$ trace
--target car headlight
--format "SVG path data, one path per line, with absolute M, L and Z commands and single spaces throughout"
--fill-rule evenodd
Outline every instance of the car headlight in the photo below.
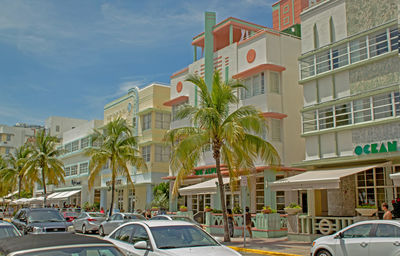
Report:
M 34 234 L 44 233 L 43 232 L 43 228 L 39 227 L 33 227 L 32 232 Z

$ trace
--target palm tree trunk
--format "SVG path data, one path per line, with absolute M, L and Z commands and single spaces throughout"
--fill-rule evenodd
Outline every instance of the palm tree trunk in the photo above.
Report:
M 47 191 L 46 187 L 46 183 L 44 171 L 44 169 L 42 166 L 42 178 L 44 195 L 42 196 L 44 196 L 43 203 L 43 207 L 46 207 Z
M 113 170 L 112 175 L 112 182 L 111 187 L 112 185 L 111 198 L 111 204 L 109 213 L 109 217 L 111 217 L 113 210 L 114 199 L 115 187 L 115 173 Z
M 230 242 L 227 213 L 225 198 L 224 185 L 222 175 L 220 168 L 220 151 L 215 149 L 214 154 L 214 158 L 216 162 L 216 166 L 218 181 L 218 186 L 220 194 L 220 198 L 222 210 L 224 227 L 224 242 Z
M 22 181 L 22 177 L 19 176 L 18 179 L 18 197 L 21 198 L 21 193 Z

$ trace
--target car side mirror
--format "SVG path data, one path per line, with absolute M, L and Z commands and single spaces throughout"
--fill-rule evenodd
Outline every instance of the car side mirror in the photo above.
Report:
M 107 222 L 111 220 L 110 219 L 108 216 L 106 219 Z
M 344 236 L 342 232 L 340 232 L 333 238 L 338 239 L 342 239 Z
M 134 248 L 140 250 L 147 250 L 149 249 L 148 245 L 146 241 L 138 241 L 140 242 L 136 242 L 134 245 Z
M 21 223 L 22 222 L 27 223 L 27 219 L 25 218 L 20 218 Z

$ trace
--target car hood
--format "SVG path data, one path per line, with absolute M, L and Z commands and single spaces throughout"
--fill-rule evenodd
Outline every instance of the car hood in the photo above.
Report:
M 237 256 L 241 255 L 239 254 L 235 251 L 227 247 L 223 246 L 206 246 L 202 247 L 193 247 L 172 249 L 160 250 L 162 251 L 162 255 L 169 256 L 177 256 L 181 255 L 192 256 L 197 256 L 197 255 L 201 256 L 205 255 L 210 256 L 222 256 L 220 255 L 229 256 Z
M 42 222 L 38 223 L 29 223 L 28 226 L 43 228 L 66 228 L 71 224 L 69 224 L 66 222 Z
M 321 237 L 315 240 L 316 243 L 324 243 L 328 241 L 332 241 L 336 235 L 337 234 L 332 234 L 334 235 L 329 235 Z

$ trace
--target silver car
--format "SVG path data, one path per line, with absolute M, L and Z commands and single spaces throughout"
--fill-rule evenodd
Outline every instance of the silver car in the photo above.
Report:
M 0 239 L 4 238 L 17 237 L 22 236 L 22 235 L 17 229 L 14 225 L 8 222 L 0 220 Z
M 135 221 L 140 220 L 145 220 L 147 219 L 143 216 L 138 214 L 128 213 L 115 213 L 109 218 L 108 218 L 100 224 L 99 230 L 99 234 L 102 236 L 109 234 L 115 229 L 121 225 L 127 222 Z
M 332 235 L 322 237 L 315 240 L 311 249 L 311 256 L 374 256 L 378 255 L 387 256 L 394 256 L 400 255 L 400 222 L 393 220 L 373 220 L 369 221 L 364 221 L 353 224 Z
M 106 219 L 106 215 L 104 213 L 94 212 L 83 212 L 77 217 L 79 218 L 74 219 L 72 223 L 74 228 L 75 232 L 79 232 L 79 231 L 85 234 L 89 231 L 93 232 L 97 232 L 101 223 Z

